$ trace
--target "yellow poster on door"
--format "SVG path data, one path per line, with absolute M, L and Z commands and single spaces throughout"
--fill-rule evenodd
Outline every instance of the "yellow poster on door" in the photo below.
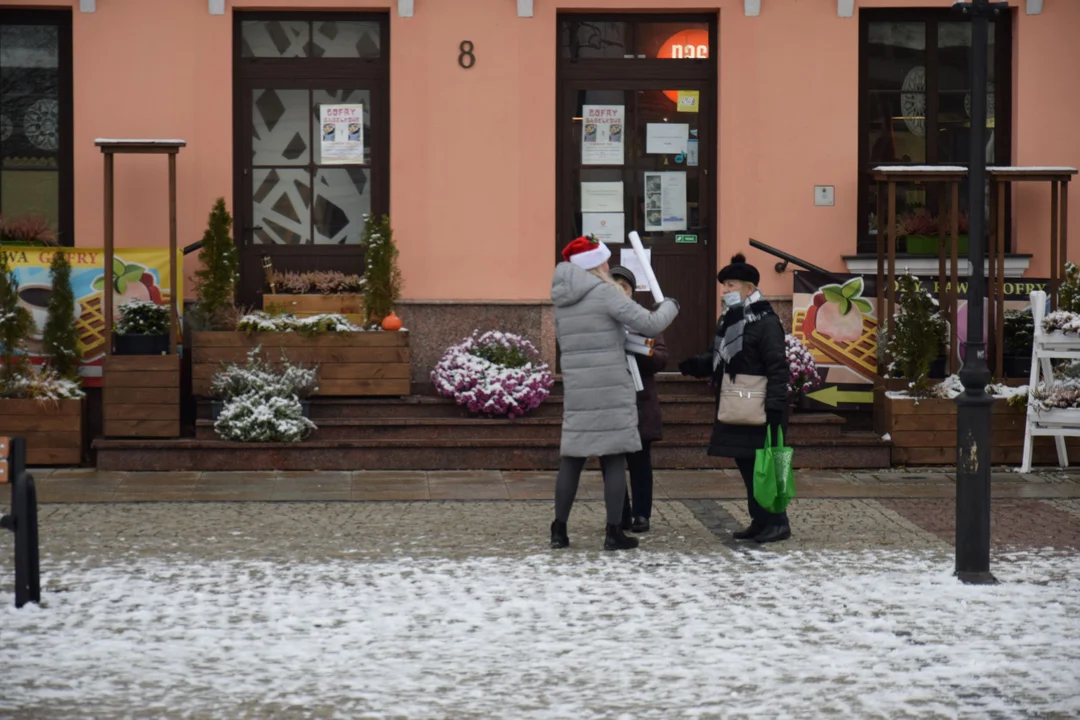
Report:
M 700 92 L 696 90 L 679 90 L 677 94 L 677 112 L 685 112 L 698 113 L 700 102 Z

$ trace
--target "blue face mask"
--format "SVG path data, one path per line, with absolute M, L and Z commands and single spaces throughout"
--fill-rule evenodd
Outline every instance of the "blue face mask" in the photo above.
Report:
M 736 291 L 732 291 L 724 294 L 723 296 L 723 300 L 726 307 L 734 307 L 742 303 L 742 299 L 740 293 Z

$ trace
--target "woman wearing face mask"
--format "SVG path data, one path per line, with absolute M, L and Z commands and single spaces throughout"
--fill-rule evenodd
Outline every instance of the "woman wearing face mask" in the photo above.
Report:
M 763 543 L 787 540 L 791 535 L 787 513 L 772 514 L 759 505 L 753 495 L 753 476 L 756 451 L 765 446 L 767 425 L 775 444 L 779 429 L 786 427 L 788 405 L 787 388 L 789 373 L 785 348 L 785 334 L 778 316 L 757 289 L 760 278 L 758 270 L 747 263 L 743 254 L 736 254 L 730 264 L 718 273 L 717 278 L 723 289 L 723 313 L 719 321 L 712 351 L 682 361 L 678 367 L 683 374 L 701 378 L 711 377 L 717 387 L 718 398 L 724 382 L 739 376 L 762 376 L 766 378 L 765 425 L 740 425 L 714 421 L 708 455 L 734 459 L 746 486 L 751 524 L 733 535 L 737 539 L 750 539 Z

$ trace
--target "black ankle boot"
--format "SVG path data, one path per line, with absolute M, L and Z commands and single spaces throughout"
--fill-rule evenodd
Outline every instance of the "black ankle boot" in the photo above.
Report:
M 635 538 L 626 536 L 624 532 L 619 525 L 608 524 L 606 527 L 606 533 L 604 549 L 609 551 L 631 549 L 637 548 L 640 542 Z
M 555 520 L 551 525 L 551 548 L 565 548 L 569 546 L 569 541 L 567 531 L 567 523 Z
M 752 522 L 749 526 L 739 531 L 733 532 L 733 538 L 737 540 L 746 540 L 753 539 L 763 531 L 764 527 L 758 523 Z
M 635 533 L 644 533 L 650 531 L 650 522 L 649 518 L 639 516 L 634 518 L 631 528 L 631 531 Z

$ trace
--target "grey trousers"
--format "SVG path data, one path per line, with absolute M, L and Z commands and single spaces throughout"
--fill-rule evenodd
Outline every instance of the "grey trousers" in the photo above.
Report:
M 617 525 L 621 523 L 623 503 L 626 493 L 626 470 L 625 455 L 620 454 L 600 457 L 604 487 L 604 494 L 607 523 Z M 555 519 L 560 522 L 567 522 L 576 496 L 582 471 L 586 462 L 586 458 L 562 457 L 555 490 Z

